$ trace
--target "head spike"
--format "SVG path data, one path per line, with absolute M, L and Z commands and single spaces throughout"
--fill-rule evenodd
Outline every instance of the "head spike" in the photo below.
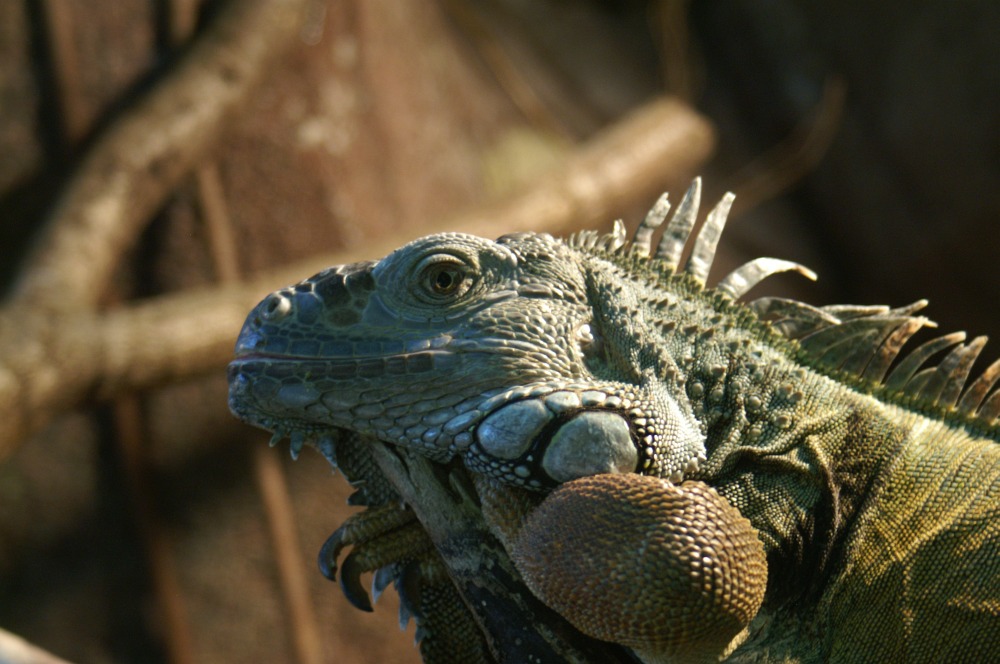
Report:
M 822 329 L 803 338 L 801 342 L 806 349 L 822 363 L 828 366 L 852 373 L 861 373 L 870 359 L 873 351 L 889 333 L 890 330 L 870 326 L 866 320 L 844 322 Z
M 884 340 L 874 354 L 864 371 L 862 377 L 877 383 L 882 382 L 890 366 L 899 354 L 902 348 L 911 337 L 920 329 L 930 324 L 929 319 L 922 317 L 912 317 L 903 322 Z
M 774 297 L 762 297 L 747 303 L 748 307 L 755 312 L 760 319 L 768 322 L 783 335 L 791 339 L 798 339 L 819 329 L 841 323 L 840 319 L 821 308 L 791 299 Z
M 680 204 L 671 219 L 658 245 L 656 254 L 657 258 L 664 260 L 671 271 L 676 271 L 683 250 L 690 236 L 696 220 L 700 204 L 701 192 L 701 178 L 695 178 L 685 194 Z
M 995 424 L 995 420 L 1000 416 L 1000 391 L 994 391 L 986 400 L 976 413 L 976 417 L 989 424 Z
M 823 310 L 841 320 L 849 320 L 855 318 L 876 316 L 889 317 L 906 317 L 926 307 L 928 300 L 922 299 L 903 307 L 891 308 L 885 305 L 826 305 L 822 307 Z M 936 327 L 936 323 L 927 320 L 927 326 Z
M 811 270 L 797 263 L 780 259 L 761 257 L 746 263 L 733 271 L 717 284 L 715 288 L 735 300 L 741 297 L 767 277 L 783 272 L 794 271 L 813 281 L 817 280 L 817 275 Z
M 870 315 L 852 317 L 829 326 L 823 327 L 801 338 L 800 343 L 812 356 L 825 365 L 856 375 L 862 375 L 869 364 L 878 354 L 882 345 L 900 325 L 905 324 L 908 318 L 896 316 L 887 308 L 881 308 Z
M 653 233 L 664 221 L 671 207 L 668 198 L 668 193 L 663 193 L 649 211 L 637 229 L 631 243 L 632 251 L 640 255 L 648 256 L 651 250 Z
M 965 392 L 958 403 L 957 410 L 971 416 L 975 415 L 977 410 L 986 398 L 995 384 L 1000 378 L 1000 359 L 988 366 L 979 377 L 975 379 Z
M 686 269 L 698 282 L 704 285 L 706 281 L 715 256 L 718 243 L 725 226 L 728 214 L 736 195 L 728 191 L 711 211 L 696 238 Z
M 627 241 L 627 231 L 622 220 L 620 219 L 616 219 L 610 236 L 608 249 L 611 251 L 617 251 L 623 247 Z
M 981 336 L 974 339 L 966 345 L 958 345 L 942 360 L 921 390 L 918 396 L 945 407 L 950 407 L 954 405 L 971 371 L 972 365 L 986 344 L 987 337 Z
M 290 455 L 293 460 L 297 460 L 305 443 L 305 434 L 300 431 L 293 431 L 290 437 Z
M 894 369 L 885 382 L 887 388 L 895 390 L 911 389 L 918 385 L 909 386 L 910 382 L 915 376 L 922 365 L 934 354 L 964 341 L 966 336 L 964 332 L 956 332 L 928 341 L 915 349 Z
M 576 232 L 571 235 L 568 240 L 568 244 L 572 247 L 584 250 L 593 250 L 599 241 L 600 235 L 597 231 L 590 229 L 585 229 Z

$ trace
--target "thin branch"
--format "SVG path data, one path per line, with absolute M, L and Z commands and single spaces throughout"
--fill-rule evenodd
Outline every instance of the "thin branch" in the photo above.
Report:
M 691 100 L 695 95 L 695 83 L 693 79 L 697 76 L 698 68 L 692 61 L 690 50 L 691 38 L 689 32 L 689 0 L 660 0 L 653 8 L 654 32 L 659 50 L 663 80 L 666 91 L 685 100 Z
M 141 538 L 161 619 L 168 661 L 172 664 L 192 664 L 196 661 L 192 635 L 173 553 L 164 523 L 157 505 L 153 486 L 148 447 L 148 428 L 139 393 L 118 395 L 113 405 L 114 429 L 128 490 L 128 498 L 138 533 Z
M 841 125 L 847 91 L 845 81 L 837 76 L 826 79 L 821 100 L 808 116 L 801 121 L 787 137 L 742 168 L 731 177 L 726 189 L 738 193 L 737 201 L 730 214 L 734 219 L 743 211 L 751 209 L 784 193 L 815 168 L 827 153 Z
M 14 301 L 54 311 L 93 307 L 101 296 L 120 255 L 130 246 L 146 221 L 203 154 L 210 148 L 226 120 L 236 113 L 270 61 L 292 44 L 305 0 L 242 0 L 230 3 L 168 76 L 117 121 L 91 152 L 61 198 L 37 244 L 25 262 L 28 267 L 12 290 Z
M 301 664 L 319 664 L 322 660 L 322 642 L 304 571 L 306 568 L 295 523 L 291 499 L 285 475 L 278 456 L 273 454 L 263 445 L 256 445 L 253 454 L 254 472 L 259 494 L 264 505 L 272 548 L 274 552 L 297 660 Z M 213 163 L 206 163 L 196 168 L 196 180 L 202 217 L 207 229 L 209 249 L 219 282 L 223 284 L 238 283 L 240 268 L 230 216 L 217 166 Z
M 319 664 L 322 660 L 322 639 L 309 591 L 309 584 L 304 574 L 313 567 L 305 565 L 286 477 L 279 456 L 261 441 L 252 448 L 257 487 L 267 516 L 269 533 L 287 613 L 286 618 L 292 637 L 296 660 L 300 664 Z
M 445 10 L 461 28 L 461 32 L 471 40 L 498 83 L 512 103 L 517 107 L 526 120 L 538 129 L 549 132 L 566 139 L 574 137 L 572 131 L 546 106 L 537 89 L 527 78 L 523 67 L 518 66 L 503 42 L 495 33 L 496 23 L 486 20 L 480 13 L 482 7 L 476 8 L 461 0 L 446 0 L 442 5 Z
M 42 10 L 49 35 L 49 55 L 53 63 L 53 71 L 60 113 L 62 141 L 64 145 L 76 146 L 87 131 L 91 119 L 87 112 L 85 98 L 81 90 L 81 75 L 74 29 L 79 24 L 74 15 L 74 9 L 79 10 L 77 6 L 67 0 L 45 0 L 42 4 Z

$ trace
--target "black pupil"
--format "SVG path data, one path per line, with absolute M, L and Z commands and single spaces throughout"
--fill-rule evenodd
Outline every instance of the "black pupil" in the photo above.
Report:
M 442 269 L 435 274 L 434 279 L 434 287 L 436 291 L 443 293 L 448 293 L 456 287 L 459 281 L 459 275 L 452 269 Z

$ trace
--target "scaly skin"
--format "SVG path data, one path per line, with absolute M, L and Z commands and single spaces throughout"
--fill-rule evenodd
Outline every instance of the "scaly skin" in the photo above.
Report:
M 621 230 L 607 236 L 581 234 L 564 242 L 545 235 L 516 234 L 495 241 L 449 233 L 417 240 L 381 260 L 334 268 L 266 298 L 247 318 L 230 371 L 230 408 L 242 419 L 302 442 L 344 430 L 419 452 L 438 463 L 459 459 L 476 478 L 484 518 L 511 554 L 526 583 L 537 596 L 588 635 L 626 645 L 646 661 L 985 661 L 1000 657 L 1000 396 L 991 392 L 1000 362 L 966 386 L 966 377 L 984 342 L 951 334 L 916 350 L 884 378 L 906 340 L 927 321 L 911 307 L 815 307 L 782 300 L 736 301 L 759 280 L 777 271 L 806 269 L 771 258 L 751 262 L 709 290 L 703 286 L 731 197 L 710 214 L 682 270 L 679 259 L 693 225 L 700 190 L 695 182 L 650 258 L 652 231 L 667 214 L 663 198 L 628 245 Z M 925 367 L 934 349 L 951 351 L 937 366 Z

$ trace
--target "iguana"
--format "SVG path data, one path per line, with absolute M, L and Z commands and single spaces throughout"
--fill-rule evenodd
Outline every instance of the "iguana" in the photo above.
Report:
M 733 196 L 727 193 L 695 233 L 701 184 L 695 180 L 655 244 L 653 238 L 671 208 L 664 194 L 628 240 L 620 221 L 609 235 L 584 230 L 562 241 L 545 234 L 517 233 L 493 241 L 451 232 L 418 239 L 380 260 L 335 267 L 268 296 L 248 316 L 229 369 L 230 408 L 237 417 L 291 439 L 293 454 L 310 442 L 364 483 L 356 502 L 373 506 L 338 530 L 320 553 L 325 573 L 333 577 L 341 550 L 356 547 L 343 563 L 344 585 L 357 604 L 368 603 L 356 580 L 361 570 L 376 568 L 375 587 L 422 577 L 436 607 L 456 599 L 430 549 L 412 515 L 393 504 L 393 491 L 372 465 L 368 443 L 378 441 L 413 451 L 439 464 L 460 465 L 472 477 L 485 523 L 503 543 L 531 592 L 587 635 L 626 646 L 644 661 L 835 662 L 1000 661 L 1000 390 L 1000 360 L 968 380 L 986 339 L 944 334 L 903 355 L 901 347 L 929 320 L 917 314 L 927 302 L 903 306 L 813 306 L 779 297 L 742 301 L 757 282 L 780 271 L 814 275 L 796 263 L 768 258 L 753 259 L 708 289 L 705 283 Z M 465 661 L 490 661 L 485 645 L 476 642 Z M 401 572 L 407 564 L 425 567 L 423 576 Z M 425 652 L 426 661 L 446 661 L 448 656 Z M 437 610 L 416 609 L 430 622 Z

